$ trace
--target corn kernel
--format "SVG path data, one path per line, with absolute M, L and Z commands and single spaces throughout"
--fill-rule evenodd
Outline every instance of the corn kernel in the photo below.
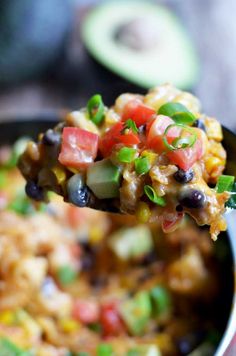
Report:
M 56 166 L 52 168 L 52 170 L 56 177 L 58 184 L 60 184 L 60 185 L 64 183 L 66 179 L 66 175 L 65 171 L 62 167 Z
M 78 330 L 79 328 L 79 324 L 76 320 L 69 318 L 67 319 L 61 319 L 60 322 L 60 326 L 62 330 L 66 333 L 70 333 Z
M 142 157 L 147 157 L 151 165 L 153 165 L 155 162 L 158 156 L 157 154 L 149 150 L 144 150 L 141 154 Z
M 4 311 L 0 313 L 0 324 L 10 325 L 14 324 L 15 320 L 15 314 L 13 312 L 9 311 Z
M 141 223 L 145 223 L 149 221 L 151 214 L 151 212 L 147 203 L 143 202 L 139 202 L 139 203 L 136 210 L 136 216 L 137 220 Z
M 94 244 L 98 243 L 102 240 L 104 235 L 102 229 L 99 227 L 93 226 L 95 227 L 91 227 L 89 233 L 89 239 L 90 243 Z
M 209 175 L 211 175 L 212 172 L 218 167 L 224 165 L 224 162 L 220 159 L 217 157 L 212 156 L 212 157 L 207 158 L 205 163 L 206 169 Z

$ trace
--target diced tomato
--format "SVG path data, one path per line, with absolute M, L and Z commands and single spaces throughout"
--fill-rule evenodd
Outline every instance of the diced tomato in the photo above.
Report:
M 61 151 L 59 155 L 59 162 L 63 165 L 74 168 L 82 168 L 93 162 L 96 157 L 98 148 L 98 135 L 97 135 L 86 130 L 81 129 L 76 127 L 64 127 L 62 135 L 62 144 Z
M 159 153 L 165 150 L 166 150 L 166 148 L 163 141 L 163 137 L 164 133 L 168 126 L 174 124 L 175 122 L 170 118 L 166 116 L 160 115 L 149 125 L 151 126 L 147 128 L 147 147 L 152 149 Z M 171 143 L 174 139 L 175 138 L 179 136 L 181 129 L 177 127 L 173 127 L 168 131 L 166 136 L 169 143 Z
M 101 311 L 101 322 L 103 330 L 104 336 L 117 336 L 121 334 L 124 330 L 124 325 L 119 315 L 118 310 L 118 306 L 116 302 L 111 302 L 102 306 Z
M 136 123 L 137 127 L 139 127 L 147 123 L 147 121 L 151 119 L 156 113 L 155 110 L 143 104 L 143 103 L 136 99 L 132 100 L 131 100 L 125 105 L 124 110 L 122 117 L 122 120 L 125 121 L 129 119 L 131 119 Z
M 85 324 L 89 324 L 98 322 L 100 317 L 100 310 L 98 305 L 95 301 L 91 301 L 78 299 L 79 300 L 76 300 L 73 307 L 72 314 L 73 318 L 74 318 Z
M 125 124 L 122 122 L 118 122 L 107 131 L 104 135 L 100 141 L 99 146 L 101 152 L 104 157 L 109 156 L 111 152 L 114 145 L 119 144 L 123 144 L 126 146 L 131 146 L 136 145 L 140 143 L 140 140 L 138 134 L 133 133 L 130 129 L 127 133 L 122 133 L 123 128 L 124 130 Z
M 201 137 L 198 137 L 195 143 L 192 147 L 180 149 L 168 152 L 167 155 L 171 162 L 173 163 L 185 171 L 189 170 L 194 164 L 194 163 L 202 157 L 203 153 L 202 142 L 200 138 Z
M 181 222 L 184 216 L 184 213 L 182 212 L 176 212 L 172 213 L 168 213 L 163 217 L 162 222 L 162 228 L 165 233 L 168 233 L 172 232 L 176 230 L 178 226 Z

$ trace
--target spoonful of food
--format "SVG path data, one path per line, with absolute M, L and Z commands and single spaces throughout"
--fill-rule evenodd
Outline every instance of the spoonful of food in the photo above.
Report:
M 228 130 L 222 127 L 217 120 L 202 113 L 198 99 L 189 93 L 181 91 L 168 84 L 151 89 L 145 96 L 134 94 L 121 94 L 111 108 L 106 107 L 100 95 L 94 95 L 83 109 L 66 114 L 63 122 L 39 135 L 37 142 L 30 141 L 19 161 L 19 167 L 26 180 L 26 194 L 36 201 L 48 200 L 47 191 L 53 191 L 63 196 L 65 201 L 80 207 L 88 207 L 111 212 L 135 215 L 141 223 L 159 221 L 164 231 L 169 232 L 177 228 L 186 213 L 194 218 L 199 225 L 209 225 L 212 238 L 215 241 L 219 233 L 227 228 L 224 215 L 226 208 L 236 208 L 236 191 L 234 154 L 236 150 L 235 136 Z M 223 174 L 226 167 L 227 171 Z

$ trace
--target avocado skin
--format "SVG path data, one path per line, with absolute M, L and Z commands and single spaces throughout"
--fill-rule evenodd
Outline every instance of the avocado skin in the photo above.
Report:
M 10 84 L 38 76 L 54 62 L 61 54 L 68 34 L 71 28 L 72 20 L 72 5 L 70 0 L 2 0 L 0 3 L 0 84 Z

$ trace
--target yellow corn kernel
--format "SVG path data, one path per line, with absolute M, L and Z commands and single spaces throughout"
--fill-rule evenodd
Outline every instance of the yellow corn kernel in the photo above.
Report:
M 89 242 L 93 244 L 97 244 L 98 243 L 103 239 L 104 235 L 102 229 L 99 227 L 94 226 L 90 228 L 89 235 Z
M 78 322 L 76 320 L 69 318 L 65 319 L 61 319 L 59 323 L 62 330 L 66 333 L 71 333 L 78 330 L 80 326 Z
M 56 166 L 52 168 L 52 170 L 56 177 L 58 184 L 60 184 L 60 185 L 64 183 L 66 179 L 66 175 L 65 171 L 62 167 L 58 166 Z
M 212 157 L 207 158 L 205 163 L 206 169 L 209 175 L 216 170 L 217 167 L 217 170 L 219 166 L 224 166 L 224 162 L 220 159 L 217 157 L 212 156 Z
M 141 154 L 142 157 L 147 157 L 151 165 L 153 165 L 155 163 L 158 156 L 157 154 L 149 150 L 144 150 Z
M 136 210 L 136 214 L 135 214 L 138 221 L 138 222 L 143 223 L 145 223 L 149 221 L 151 214 L 151 212 L 147 203 L 143 202 L 139 202 L 139 203 Z
M 1 312 L 0 315 L 0 324 L 10 325 L 14 324 L 15 320 L 15 314 L 11 311 L 6 310 L 6 311 Z
M 210 117 L 206 117 L 205 122 L 204 121 L 206 128 L 206 132 L 209 139 L 212 139 L 218 142 L 222 141 L 223 137 L 222 128 L 220 123 L 215 119 Z

